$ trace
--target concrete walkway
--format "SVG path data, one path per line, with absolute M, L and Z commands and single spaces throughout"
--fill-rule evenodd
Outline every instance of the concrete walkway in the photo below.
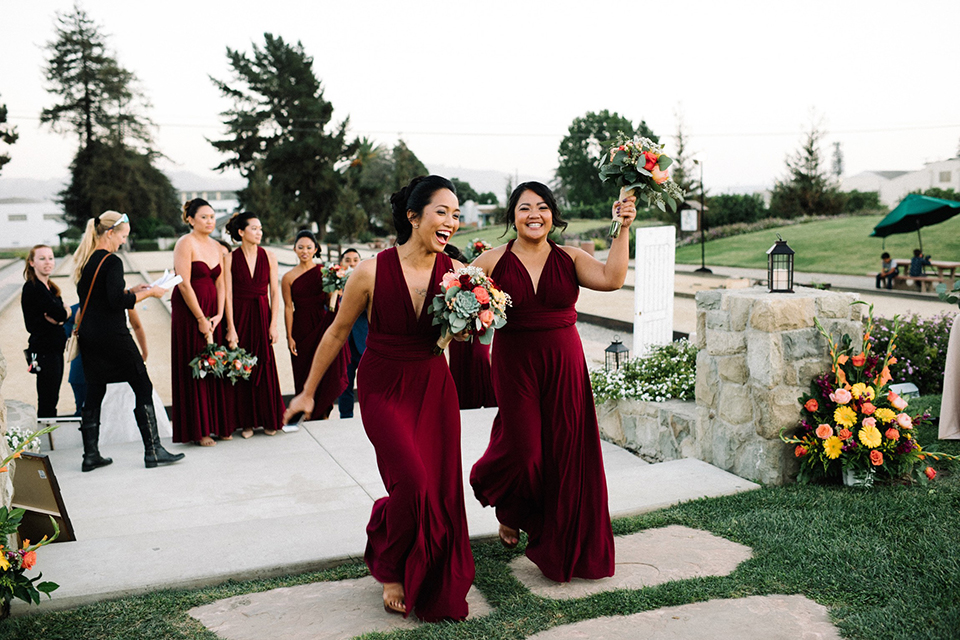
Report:
M 101 451 L 114 459 L 113 465 L 87 473 L 80 472 L 81 449 L 58 449 L 49 454 L 78 540 L 45 546 L 38 554 L 38 564 L 46 577 L 62 585 L 51 601 L 45 601 L 42 610 L 74 607 L 86 603 L 170 587 L 194 587 L 220 583 L 228 579 L 249 579 L 316 570 L 361 557 L 365 546 L 365 528 L 373 501 L 385 494 L 376 465 L 375 454 L 358 419 L 309 422 L 299 432 L 224 441 L 211 448 L 172 444 L 170 451 L 187 453 L 185 461 L 146 471 L 139 442 L 107 446 Z M 706 496 L 720 496 L 755 489 L 759 486 L 692 458 L 651 465 L 605 441 L 603 451 L 612 517 L 631 515 Z M 472 496 L 465 478 L 486 447 L 495 409 L 462 411 L 462 451 L 470 533 L 473 538 L 494 537 L 498 526 L 492 509 L 484 509 Z M 16 615 L 32 610 L 25 604 L 14 602 Z

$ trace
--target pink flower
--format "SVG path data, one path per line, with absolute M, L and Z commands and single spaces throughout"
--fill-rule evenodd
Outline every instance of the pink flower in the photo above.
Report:
M 494 319 L 494 315 L 493 310 L 487 309 L 480 312 L 478 317 L 480 321 L 484 327 L 489 327 L 493 323 Z
M 839 388 L 829 395 L 830 399 L 838 404 L 842 405 L 846 404 L 852 400 L 852 395 L 850 391 L 843 388 Z
M 864 402 L 861 407 L 861 412 L 868 416 L 873 414 L 876 410 L 876 407 L 872 403 L 868 402 Z
M 876 425 L 876 419 L 872 417 L 867 417 L 862 421 L 862 425 L 865 427 L 875 427 Z
M 669 179 L 669 175 L 668 171 L 663 171 L 659 169 L 659 166 L 655 166 L 651 171 L 652 175 L 652 179 L 658 184 L 662 184 Z
M 924 472 L 929 480 L 933 480 L 935 478 L 937 474 L 936 470 L 929 466 L 926 468 Z
M 486 304 L 490 302 L 490 298 L 489 294 L 485 288 L 481 286 L 477 286 L 472 291 L 477 300 L 481 305 Z
M 900 427 L 907 429 L 912 429 L 912 420 L 910 416 L 904 413 L 900 413 L 896 416 L 896 420 Z
M 444 290 L 448 289 L 452 286 L 460 287 L 460 283 L 458 277 L 454 272 L 448 272 L 443 275 L 442 280 L 442 286 Z
M 824 440 L 833 436 L 833 431 L 832 427 L 828 424 L 820 424 L 816 430 L 816 436 Z
M 893 391 L 888 392 L 888 400 L 894 408 L 899 411 L 903 411 L 909 404 L 901 397 Z

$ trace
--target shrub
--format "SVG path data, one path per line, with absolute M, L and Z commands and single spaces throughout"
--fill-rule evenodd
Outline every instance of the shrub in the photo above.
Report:
M 621 398 L 660 402 L 671 399 L 690 400 L 694 399 L 694 389 L 696 374 L 696 357 L 698 349 L 686 339 L 653 348 L 647 357 L 631 359 L 617 371 L 609 372 L 601 368 L 590 372 L 594 395 L 597 402 Z
M 157 240 L 153 239 L 137 239 L 134 243 L 133 249 L 136 251 L 159 251 L 159 246 Z
M 864 192 L 853 190 L 848 192 L 844 192 L 845 202 L 842 210 L 847 213 L 853 213 L 866 210 L 873 211 L 880 210 L 882 206 L 879 199 L 879 195 L 877 191 Z
M 737 223 L 751 223 L 766 217 L 768 212 L 764 204 L 763 197 L 759 194 L 729 194 L 710 197 L 707 204 L 706 221 L 710 226 L 719 226 Z
M 946 357 L 949 334 L 954 321 L 954 314 L 949 312 L 926 319 L 915 314 L 901 318 L 901 325 L 896 349 L 893 355 L 897 358 L 897 363 L 891 366 L 891 373 L 897 382 L 911 382 L 915 384 L 922 395 L 942 393 Z M 893 324 L 892 320 L 878 317 L 872 339 L 875 351 L 884 351 L 889 342 Z

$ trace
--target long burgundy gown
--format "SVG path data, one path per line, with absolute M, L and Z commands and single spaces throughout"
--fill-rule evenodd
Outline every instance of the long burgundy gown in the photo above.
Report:
M 449 366 L 457 389 L 460 409 L 468 409 L 497 406 L 491 376 L 490 345 L 481 344 L 477 338 L 470 342 L 462 342 L 454 341 L 449 344 Z
M 376 451 L 378 466 L 389 497 L 376 500 L 367 529 L 368 542 L 364 558 L 373 576 L 380 582 L 403 582 L 407 612 L 414 611 L 421 620 L 464 619 L 468 612 L 466 596 L 474 577 L 474 563 L 469 543 L 461 473 L 460 418 L 455 387 L 444 357 L 431 355 L 440 334 L 427 310 L 430 300 L 439 293 L 442 274 L 453 266 L 447 255 L 438 253 L 429 290 L 420 318 L 416 317 L 395 247 L 377 255 L 375 287 L 365 351 L 357 372 L 359 404 L 365 430 Z
M 234 430 L 226 419 L 222 381 L 210 376 L 200 379 L 193 379 L 188 363 L 206 347 L 206 340 L 198 329 L 197 320 L 176 286 L 171 297 L 171 325 L 172 419 L 173 441 L 179 443 L 200 441 L 203 437 L 228 435 Z M 203 261 L 192 261 L 190 282 L 202 311 L 210 318 L 218 313 L 216 282 L 222 272 L 219 264 L 212 269 Z M 214 341 L 222 345 L 224 326 L 222 322 L 214 331 Z
M 530 276 L 512 250 L 512 241 L 490 275 L 513 299 L 505 327 L 496 332 L 492 363 L 494 389 L 501 408 L 494 421 L 488 449 L 472 469 L 470 478 L 476 497 L 485 506 L 495 506 L 500 523 L 528 532 L 526 554 L 549 579 L 562 583 L 577 577 L 597 580 L 614 574 L 614 548 L 597 420 L 585 357 L 576 326 L 579 287 L 573 259 L 553 243 L 536 291 Z
M 298 355 L 291 354 L 292 365 L 296 394 L 300 393 L 308 376 L 316 350 L 325 332 L 333 322 L 337 312 L 328 310 L 329 294 L 322 291 L 322 267 L 318 265 L 299 276 L 291 285 L 291 296 L 294 306 L 293 320 L 291 333 L 297 347 Z M 339 356 L 334 360 L 321 380 L 314 395 L 314 408 L 313 415 L 318 417 L 329 413 L 334 402 L 346 388 L 348 383 L 347 368 L 350 356 L 349 345 L 345 344 Z
M 242 429 L 262 427 L 268 430 L 280 430 L 285 406 L 281 394 L 273 346 L 269 340 L 270 311 L 268 293 L 270 274 L 269 258 L 263 248 L 257 247 L 257 258 L 252 278 L 247 262 L 241 247 L 233 251 L 231 271 L 234 326 L 238 337 L 238 345 L 258 358 L 249 380 L 236 382 L 229 395 L 234 422 L 233 427 Z

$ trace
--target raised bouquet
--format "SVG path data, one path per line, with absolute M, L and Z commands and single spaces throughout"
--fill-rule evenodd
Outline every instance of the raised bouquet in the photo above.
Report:
M 329 308 L 331 311 L 336 309 L 337 303 L 352 269 L 340 266 L 339 264 L 330 264 L 322 267 L 322 287 L 323 291 L 330 294 L 329 303 Z
M 669 178 L 667 170 L 673 160 L 664 154 L 660 145 L 647 138 L 636 136 L 630 139 L 621 134 L 608 152 L 602 155 L 599 167 L 599 175 L 603 183 L 611 183 L 620 188 L 619 201 L 633 195 L 644 200 L 648 206 L 656 206 L 663 212 L 668 207 L 675 212 L 684 198 L 684 191 Z M 615 238 L 619 236 L 621 224 L 619 219 L 613 219 L 609 236 Z
M 472 262 L 484 252 L 488 250 L 492 249 L 492 245 L 485 241 L 475 238 L 464 248 L 463 255 L 467 262 Z
M 428 310 L 433 316 L 432 324 L 442 326 L 441 337 L 433 351 L 435 355 L 441 354 L 456 334 L 466 331 L 471 340 L 475 337 L 483 344 L 490 344 L 495 330 L 506 325 L 506 308 L 511 305 L 510 296 L 501 290 L 480 268 L 468 266 L 455 272 L 449 271 L 444 275 L 440 284 L 441 292 L 434 297 Z
M 244 349 L 240 347 L 233 349 L 213 343 L 209 343 L 189 364 L 194 379 L 202 379 L 209 375 L 218 378 L 228 378 L 233 385 L 238 380 L 248 380 L 257 361 L 257 357 L 250 354 Z
M 937 474 L 931 466 L 917 464 L 929 458 L 935 460 L 954 460 L 953 456 L 924 450 L 914 437 L 914 427 L 930 416 L 926 414 L 910 416 L 907 412 L 908 402 L 888 387 L 892 379 L 889 367 L 897 362 L 893 354 L 899 327 L 899 316 L 895 316 L 893 330 L 887 350 L 883 353 L 872 353 L 870 336 L 873 329 L 873 308 L 871 304 L 862 343 L 854 344 L 848 334 L 836 342 L 815 318 L 816 327 L 827 341 L 832 365 L 830 370 L 816 377 L 811 384 L 810 391 L 799 398 L 802 407 L 800 424 L 794 436 L 787 437 L 780 433 L 783 441 L 794 446 L 794 456 L 800 460 L 799 482 L 809 482 L 818 478 L 841 478 L 849 486 L 871 486 L 877 474 L 898 479 L 914 471 L 923 483 Z

